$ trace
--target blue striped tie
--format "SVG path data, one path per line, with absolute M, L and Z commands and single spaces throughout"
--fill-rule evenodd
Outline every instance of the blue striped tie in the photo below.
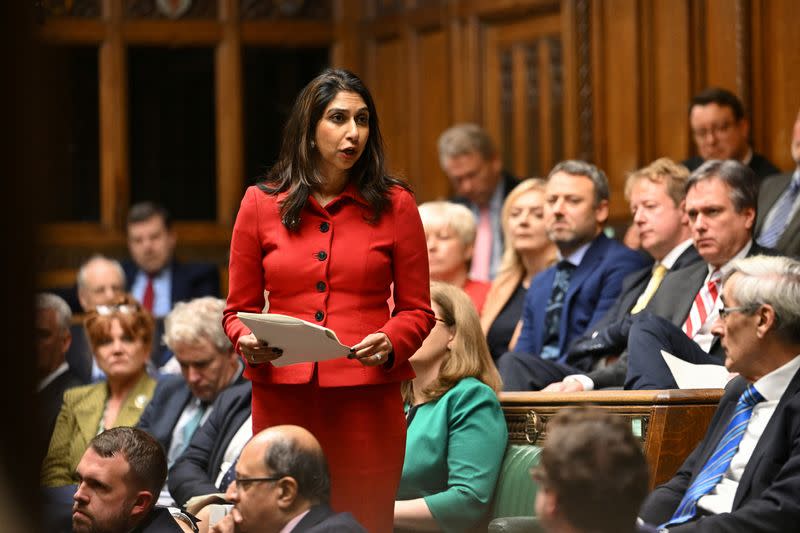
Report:
M 763 396 L 750 384 L 741 395 L 738 401 L 732 418 L 714 452 L 689 487 L 671 519 L 660 527 L 675 525 L 688 521 L 695 516 L 697 503 L 700 498 L 705 495 L 718 484 L 727 470 L 733 457 L 736 453 L 756 404 L 764 400 Z
M 782 235 L 789 221 L 792 211 L 800 190 L 800 171 L 794 174 L 788 186 L 784 192 L 775 203 L 771 211 L 770 225 L 763 227 L 760 235 L 757 241 L 760 245 L 767 247 L 774 247 Z

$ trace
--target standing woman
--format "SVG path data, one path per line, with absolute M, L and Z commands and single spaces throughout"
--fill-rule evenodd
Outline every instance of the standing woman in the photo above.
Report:
M 226 332 L 246 362 L 245 374 L 253 383 L 253 433 L 277 424 L 295 424 L 307 428 L 318 438 L 328 458 L 332 484 L 331 503 L 336 511 L 350 511 L 371 532 L 391 531 L 394 499 L 402 469 L 406 428 L 399 383 L 414 376 L 408 359 L 420 346 L 435 322 L 430 305 L 426 243 L 416 204 L 405 183 L 386 175 L 382 138 L 372 97 L 360 79 L 346 70 L 328 69 L 308 84 L 299 94 L 285 128 L 279 158 L 262 183 L 246 190 L 235 224 L 231 241 L 229 293 L 223 321 Z M 280 357 L 280 347 L 262 343 L 235 317 L 238 311 L 261 312 L 267 290 L 269 312 L 294 316 L 332 329 L 342 343 L 353 347 L 353 358 L 275 367 L 270 361 Z M 390 315 L 387 301 L 392 283 L 394 307 Z
M 557 258 L 557 249 L 554 243 L 548 238 L 544 224 L 545 181 L 538 178 L 529 178 L 517 185 L 508 195 L 501 211 L 505 248 L 498 274 L 492 284 L 481 315 L 481 324 L 487 339 L 491 355 L 495 360 L 504 353 L 513 349 L 520 332 L 519 326 L 526 292 L 532 277 L 554 264 Z

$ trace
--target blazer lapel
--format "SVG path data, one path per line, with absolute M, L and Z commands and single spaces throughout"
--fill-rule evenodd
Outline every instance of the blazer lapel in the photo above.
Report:
M 94 385 L 90 392 L 79 401 L 74 407 L 75 415 L 75 419 L 84 442 L 89 442 L 97 433 L 99 428 L 100 420 L 104 412 L 104 408 L 108 395 L 108 389 L 105 381 Z
M 697 293 L 703 285 L 705 278 L 708 274 L 708 268 L 706 262 L 702 262 L 688 270 L 688 269 L 675 277 L 674 287 L 669 287 L 674 290 L 674 295 L 677 296 L 671 317 L 671 321 L 678 327 L 682 327 L 691 310 L 695 297 Z
M 152 396 L 155 386 L 155 381 L 146 374 L 137 383 L 125 399 L 122 405 L 113 426 L 135 426 Z
M 791 179 L 792 175 L 790 172 L 789 174 L 784 174 L 769 180 L 767 184 L 759 188 L 758 203 L 758 215 L 754 235 L 759 235 L 769 211 L 785 189 Z
M 733 509 L 738 508 L 744 498 L 748 496 L 752 487 L 752 481 L 754 474 L 758 469 L 759 463 L 764 459 L 769 447 L 782 438 L 779 428 L 784 418 L 783 413 L 787 403 L 794 401 L 800 390 L 800 370 L 794 375 L 763 432 L 746 466 L 736 492 L 733 504 Z

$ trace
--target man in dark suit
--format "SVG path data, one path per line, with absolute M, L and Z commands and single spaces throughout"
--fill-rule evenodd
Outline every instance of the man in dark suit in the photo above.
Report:
M 620 295 L 604 317 L 571 344 L 567 356 L 567 362 L 580 359 L 588 353 L 596 362 L 592 372 L 570 374 L 561 381 L 549 385 L 543 390 L 554 392 L 570 392 L 610 387 L 623 387 L 627 366 L 626 339 L 613 339 L 609 332 L 621 321 L 627 320 L 631 313 L 639 313 L 657 292 L 664 277 L 700 260 L 699 255 L 693 245 L 684 209 L 685 187 L 689 174 L 686 168 L 666 158 L 661 158 L 647 166 L 630 174 L 626 180 L 625 191 L 633 217 L 633 225 L 637 232 L 642 246 L 655 260 L 653 267 L 646 267 L 629 275 L 624 279 Z M 611 364 L 603 365 L 603 357 L 621 355 Z
M 523 326 L 515 351 L 502 354 L 497 362 L 506 390 L 537 390 L 570 374 L 590 369 L 592 362 L 590 356 L 566 365 L 566 353 L 571 341 L 602 317 L 619 295 L 624 277 L 650 263 L 644 256 L 605 236 L 601 230 L 608 217 L 609 188 L 605 174 L 595 166 L 585 162 L 568 160 L 557 164 L 549 174 L 545 192 L 545 223 L 549 237 L 559 248 L 559 263 L 534 277 L 526 296 L 522 317 Z
M 163 325 L 162 320 L 177 302 L 184 301 L 203 296 L 219 296 L 220 288 L 218 271 L 214 265 L 199 263 L 183 263 L 174 259 L 176 236 L 172 229 L 170 215 L 165 208 L 151 202 L 142 202 L 131 207 L 128 214 L 127 223 L 128 246 L 132 261 L 123 262 L 128 291 L 157 319 L 156 339 L 160 339 Z M 169 351 L 162 348 L 154 351 L 154 362 L 158 368 L 166 363 L 171 355 Z
M 800 257 L 800 110 L 794 124 L 791 145 L 791 155 L 797 166 L 794 172 L 772 176 L 764 180 L 760 186 L 756 227 L 757 240 L 762 246 L 773 247 L 783 254 L 794 257 Z
M 753 171 L 758 183 L 765 177 L 781 172 L 778 168 L 763 156 L 753 151 L 749 139 L 749 122 L 745 115 L 741 101 L 732 92 L 719 88 L 708 88 L 692 98 L 689 113 L 689 122 L 699 155 L 682 162 L 692 172 L 706 160 L 719 159 L 734 159 L 748 165 Z
M 456 195 L 450 199 L 471 209 L 476 218 L 477 232 L 469 278 L 476 280 L 488 281 L 495 277 L 504 249 L 501 212 L 504 199 L 517 184 L 519 180 L 502 170 L 502 163 L 491 139 L 486 131 L 476 124 L 456 124 L 441 134 L 438 141 L 438 148 L 441 168 L 448 177 Z
M 210 528 L 212 533 L 273 533 L 286 532 L 299 533 L 352 532 L 361 533 L 367 531 L 348 513 L 336 513 L 329 507 L 330 485 L 327 463 L 321 447 L 315 437 L 306 430 L 297 426 L 275 426 L 258 433 L 245 446 L 236 465 L 235 482 L 229 485 L 225 498 L 234 504 L 234 511 Z
M 252 386 L 249 382 L 234 385 L 222 392 L 214 403 L 212 412 L 208 419 L 192 438 L 188 447 L 170 469 L 168 480 L 169 491 L 178 505 L 184 506 L 191 497 L 227 491 L 228 480 L 224 476 L 234 463 L 244 445 L 252 436 L 251 403 Z
M 151 434 L 159 441 L 167 452 L 168 464 L 172 465 L 188 445 L 193 434 L 205 421 L 211 412 L 210 407 L 221 391 L 242 379 L 242 365 L 222 327 L 222 313 L 225 304 L 223 300 L 211 297 L 203 297 L 187 302 L 179 302 L 166 318 L 165 342 L 174 352 L 182 372 L 182 376 L 170 376 L 160 381 L 137 426 Z M 171 499 L 166 492 L 159 501 L 163 504 L 171 504 Z
M 85 384 L 72 370 L 67 363 L 65 357 L 72 339 L 70 331 L 71 313 L 69 305 L 60 297 L 51 293 L 42 293 L 37 295 L 36 302 L 35 330 L 36 336 L 36 366 L 39 382 L 37 388 L 37 397 L 39 409 L 39 442 L 36 449 L 41 459 L 46 454 L 57 416 L 62 406 L 64 390 Z
M 628 369 L 625 387 L 631 389 L 677 388 L 675 381 L 661 354 L 661 349 L 692 363 L 722 364 L 724 357 L 721 347 L 711 329 L 722 305 L 719 296 L 722 276 L 732 260 L 748 256 L 775 252 L 764 248 L 752 241 L 757 199 L 757 188 L 751 170 L 737 161 L 707 161 L 691 175 L 687 183 L 686 207 L 695 246 L 704 261 L 683 269 L 679 275 L 668 276 L 644 312 L 633 317 L 628 338 Z
M 656 488 L 646 500 L 640 511 L 641 518 L 670 532 L 738 532 L 797 531 L 800 516 L 800 355 L 800 262 L 784 257 L 762 257 L 736 260 L 725 275 L 722 299 L 725 307 L 713 328 L 725 350 L 725 368 L 740 375 L 730 382 L 704 438 L 670 481 Z

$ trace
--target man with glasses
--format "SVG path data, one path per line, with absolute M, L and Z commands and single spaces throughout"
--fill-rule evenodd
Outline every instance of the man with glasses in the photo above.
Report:
M 232 512 L 211 527 L 211 533 L 302 533 L 347 532 L 362 533 L 366 532 L 349 513 L 336 513 L 329 507 L 330 485 L 327 463 L 320 444 L 312 434 L 301 427 L 284 425 L 271 427 L 257 434 L 245 445 L 235 467 L 236 477 L 227 489 L 226 497 L 233 505 Z M 365 487 L 366 498 L 370 487 Z
M 682 162 L 692 172 L 706 160 L 719 159 L 734 159 L 750 167 L 759 182 L 762 178 L 781 172 L 778 168 L 763 156 L 754 152 L 750 146 L 749 135 L 750 124 L 744 113 L 744 109 L 740 100 L 732 92 L 719 88 L 708 88 L 693 97 L 690 105 L 689 116 L 690 127 L 699 155 Z
M 724 355 L 718 339 L 711 329 L 723 304 L 719 298 L 722 278 L 732 260 L 758 254 L 775 254 L 774 250 L 763 248 L 752 240 L 757 200 L 757 187 L 751 170 L 739 162 L 714 160 L 705 163 L 690 175 L 686 188 L 685 206 L 694 245 L 703 260 L 672 275 L 666 276 L 659 289 L 644 311 L 632 317 L 628 339 L 628 367 L 625 384 L 627 389 L 669 389 L 678 387 L 661 354 L 663 350 L 692 363 L 723 365 Z
M 713 328 L 725 351 L 725 365 L 728 370 L 740 374 L 729 384 L 704 438 L 670 481 L 654 490 L 641 508 L 640 517 L 668 532 L 767 531 L 797 531 L 800 515 L 800 364 L 800 262 L 784 257 L 759 256 L 733 261 L 723 278 L 724 287 L 721 299 L 725 306 Z

